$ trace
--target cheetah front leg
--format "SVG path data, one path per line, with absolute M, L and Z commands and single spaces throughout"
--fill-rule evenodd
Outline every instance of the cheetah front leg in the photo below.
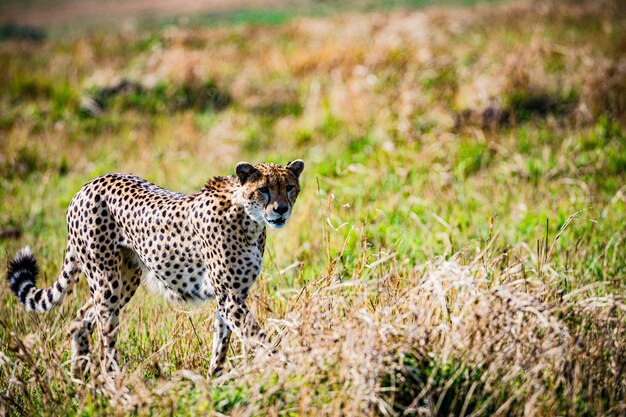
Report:
M 235 333 L 246 345 L 260 345 L 264 346 L 267 338 L 264 332 L 248 308 L 242 297 L 231 295 L 233 294 L 223 295 L 217 295 L 218 307 L 218 311 L 223 320 L 231 331 Z
M 263 344 L 266 339 L 266 335 L 248 308 L 245 302 L 239 297 L 228 296 L 223 301 L 219 303 L 218 310 L 224 321 L 233 332 L 245 342 L 256 344 Z
M 216 310 L 214 325 L 214 332 L 211 362 L 209 372 L 210 377 L 221 375 L 229 345 L 231 333 L 230 329 L 220 314 L 218 308 Z

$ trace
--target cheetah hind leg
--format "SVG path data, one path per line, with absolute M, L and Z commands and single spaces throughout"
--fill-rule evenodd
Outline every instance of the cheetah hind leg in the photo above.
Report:
M 87 376 L 91 360 L 90 355 L 90 340 L 93 332 L 97 317 L 97 313 L 93 299 L 90 299 L 78 312 L 76 317 L 70 329 L 72 336 L 71 348 L 72 356 L 72 369 L 74 377 L 79 378 L 83 378 Z M 141 279 L 142 269 L 134 253 L 129 250 L 122 250 L 121 255 L 122 261 L 119 265 L 122 280 L 120 291 L 119 304 L 118 308 L 122 309 L 133 296 L 140 283 Z
M 82 378 L 86 377 L 90 360 L 90 352 L 89 341 L 93 331 L 95 319 L 95 311 L 93 307 L 93 300 L 89 300 L 77 313 L 76 318 L 72 324 L 70 331 L 72 336 L 71 345 L 71 354 L 72 372 L 75 378 Z
M 113 273 L 106 274 L 105 282 L 109 284 L 105 289 L 100 287 L 100 294 L 96 294 L 95 315 L 99 330 L 102 349 L 102 363 L 107 374 L 114 375 L 120 371 L 116 345 L 119 327 L 119 316 L 122 309 L 130 300 L 135 293 L 141 281 L 142 269 L 137 257 L 132 250 L 124 248 L 119 251 L 117 259 L 118 274 Z

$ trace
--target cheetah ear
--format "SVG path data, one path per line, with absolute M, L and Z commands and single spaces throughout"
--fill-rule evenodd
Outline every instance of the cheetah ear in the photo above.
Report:
M 253 166 L 249 163 L 245 162 L 239 162 L 235 168 L 235 172 L 239 180 L 242 185 L 253 175 L 259 171 Z
M 290 170 L 298 179 L 304 168 L 304 163 L 302 160 L 298 159 L 288 163 L 286 167 L 289 171 Z

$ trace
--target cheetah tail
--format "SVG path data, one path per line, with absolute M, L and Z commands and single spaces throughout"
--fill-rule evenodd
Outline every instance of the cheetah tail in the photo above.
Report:
M 25 307 L 27 311 L 34 311 L 39 313 L 48 311 L 62 302 L 71 287 L 76 283 L 78 272 L 74 261 L 67 252 L 64 260 L 63 271 L 54 284 L 49 288 L 38 289 L 35 284 L 39 271 L 39 267 L 35 257 L 30 248 L 27 246 L 18 252 L 10 263 L 7 272 L 7 276 L 11 289 Z

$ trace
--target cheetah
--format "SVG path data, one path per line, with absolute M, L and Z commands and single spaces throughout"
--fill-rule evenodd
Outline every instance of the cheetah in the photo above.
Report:
M 85 185 L 71 200 L 67 213 L 68 236 L 62 270 L 55 283 L 47 289 L 38 289 L 35 283 L 39 268 L 32 252 L 27 245 L 11 261 L 7 272 L 10 288 L 28 311 L 44 312 L 58 306 L 83 273 L 89 286 L 90 298 L 78 312 L 70 330 L 72 363 L 75 376 L 85 375 L 90 361 L 89 340 L 94 327 L 98 328 L 103 350 L 101 361 L 107 372 L 119 372 L 116 347 L 120 312 L 142 284 L 173 302 L 203 302 L 210 299 L 216 300 L 212 354 L 208 375 L 215 376 L 222 374 L 232 331 L 244 342 L 265 344 L 266 335 L 246 305 L 249 290 L 261 271 L 267 228 L 282 228 L 291 215 L 293 206 L 300 191 L 299 178 L 304 168 L 303 160 L 297 160 L 282 166 L 271 163 L 252 164 L 241 162 L 235 166 L 235 175 L 211 178 L 198 193 L 188 195 L 169 191 L 131 174 L 110 174 L 98 177 Z

